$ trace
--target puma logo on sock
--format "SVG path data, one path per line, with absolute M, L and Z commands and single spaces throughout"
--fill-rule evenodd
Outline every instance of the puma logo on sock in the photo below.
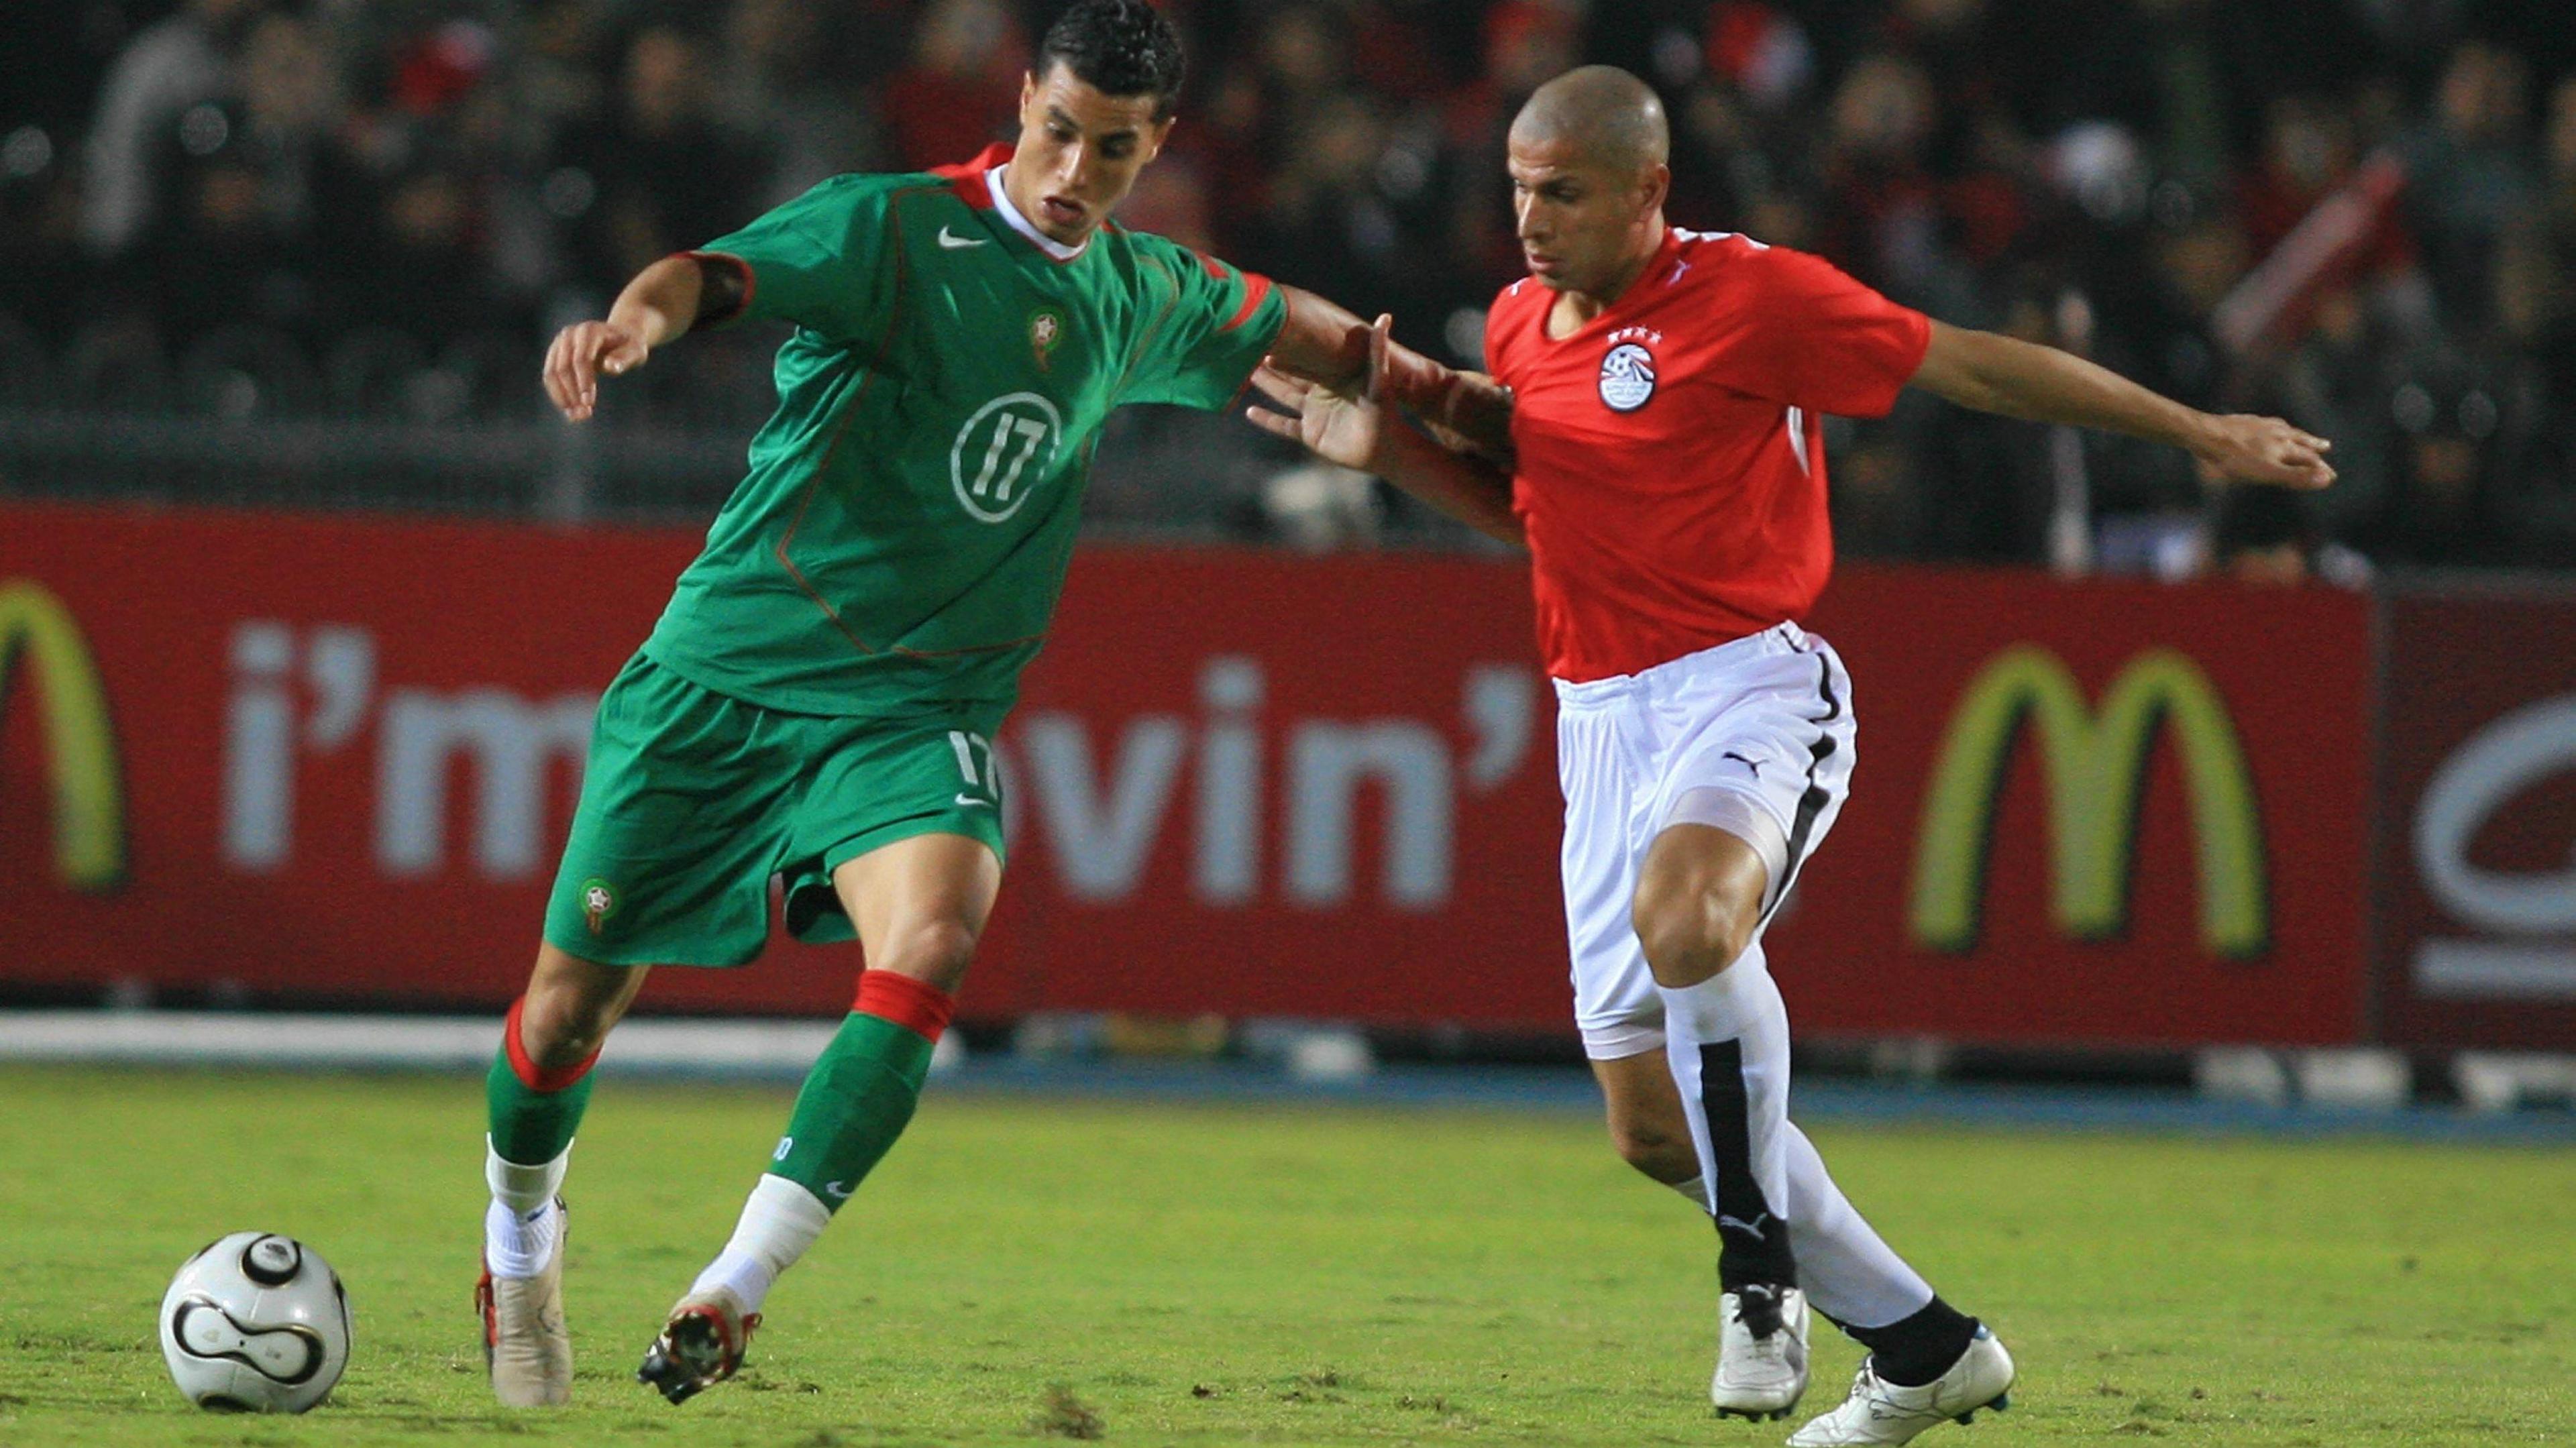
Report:
M 1715 1218 L 1719 1227 L 1732 1229 L 1750 1234 L 1757 1240 L 1767 1240 L 1762 1224 L 1772 1219 L 1768 1212 L 1760 1212 L 1750 1221 L 1722 1213 Z

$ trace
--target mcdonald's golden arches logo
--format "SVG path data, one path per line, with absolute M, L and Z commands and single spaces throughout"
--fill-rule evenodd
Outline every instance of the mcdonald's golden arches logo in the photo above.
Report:
M 17 673 L 29 674 L 49 766 L 54 808 L 54 854 L 58 878 L 74 888 L 97 890 L 112 887 L 123 878 L 126 864 L 126 829 L 120 766 L 104 693 L 90 648 L 72 614 L 55 595 L 31 579 L 0 580 L 0 708 L 8 707 Z
M 2180 753 L 2195 838 L 2201 940 L 2215 954 L 2240 958 L 2261 954 L 2270 940 L 2266 861 L 2252 782 L 2229 712 L 2203 670 L 2179 650 L 2158 649 L 2139 654 L 2112 680 L 2095 711 L 2062 660 L 2044 648 L 2022 643 L 1998 653 L 1971 681 L 1952 716 L 1927 793 L 1912 881 L 1909 928 L 1918 944 L 1963 952 L 1977 942 L 1994 818 L 2009 756 L 2026 718 L 2039 738 L 2048 786 L 2053 918 L 2066 934 L 2085 939 L 2113 938 L 2127 929 L 2138 815 L 2151 745 L 2160 726 L 2170 725 Z

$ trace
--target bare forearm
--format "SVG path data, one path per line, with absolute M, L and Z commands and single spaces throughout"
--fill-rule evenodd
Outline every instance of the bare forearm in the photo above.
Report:
M 1934 322 L 1934 342 L 1913 382 L 1959 405 L 2015 418 L 2102 429 L 2201 452 L 2210 444 L 2212 417 L 2154 392 L 2074 354 L 1996 334 L 1951 327 Z
M 586 421 L 595 411 L 599 377 L 623 375 L 643 365 L 655 349 L 683 335 L 709 316 L 730 316 L 747 297 L 748 269 L 737 262 L 726 265 L 690 253 L 666 257 L 646 267 L 621 291 L 604 320 L 577 322 L 563 328 L 552 341 L 541 369 L 541 381 L 551 402 L 572 422 Z
M 2071 354 L 2006 337 L 1932 323 L 1931 342 L 1911 383 L 1963 406 L 2018 418 L 2109 430 L 2186 449 L 2219 478 L 2304 489 L 2325 488 L 2336 476 L 2326 457 L 2333 444 L 2281 419 L 2247 414 L 2211 415 L 2180 404 Z
M 685 254 L 666 257 L 651 264 L 633 278 L 615 300 L 606 319 L 611 326 L 630 332 L 651 348 L 657 348 L 687 333 L 699 319 L 704 287 L 701 262 Z
M 1331 388 L 1342 388 L 1364 375 L 1368 359 L 1368 324 L 1338 304 L 1298 287 L 1282 285 L 1280 289 L 1286 314 L 1277 337 L 1273 341 L 1269 361 L 1282 372 Z
M 1384 396 L 1468 443 L 1489 459 L 1506 460 L 1510 457 L 1510 395 L 1483 374 L 1459 371 L 1401 345 L 1390 345 L 1381 386 Z M 1281 287 L 1288 314 L 1272 347 L 1271 362 L 1282 371 L 1329 388 L 1344 388 L 1366 374 L 1370 325 L 1333 301 L 1295 287 Z
M 1494 539 L 1518 547 L 1526 543 L 1520 520 L 1513 510 L 1511 478 L 1501 468 L 1481 458 L 1454 452 L 1390 418 L 1372 459 L 1372 471 L 1441 512 Z

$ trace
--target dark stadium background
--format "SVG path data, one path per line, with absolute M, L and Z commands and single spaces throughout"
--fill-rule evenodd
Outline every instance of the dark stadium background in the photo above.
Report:
M 1847 557 L 2077 563 L 2120 571 L 2295 570 L 2285 540 L 2341 578 L 2373 565 L 2571 567 L 2576 547 L 2576 27 L 2555 0 L 1354 0 L 1269 4 L 1174 0 L 1194 66 L 1172 149 L 1129 205 L 1126 218 L 1397 319 L 1414 343 L 1474 358 L 1481 303 L 1518 272 L 1498 154 L 1503 127 L 1534 82 L 1583 59 L 1621 63 L 1660 85 L 1676 124 L 1674 220 L 1816 250 L 1909 305 L 2081 350 L 2199 406 L 2275 410 L 2337 440 L 2342 484 L 2314 502 L 2212 500 L 2180 455 L 2100 436 L 2079 443 L 1913 399 L 1886 423 L 1838 429 L 1835 509 Z M 702 511 L 729 483 L 722 465 L 766 403 L 763 338 L 694 343 L 610 398 L 611 427 L 676 430 L 628 466 L 531 467 L 456 437 L 463 423 L 533 429 L 541 420 L 532 360 L 551 323 L 596 310 L 630 272 L 841 169 L 914 169 L 958 160 L 1007 129 L 1018 75 L 1053 6 L 1009 0 L 707 0 L 65 1 L 11 6 L 0 24 L 0 481 L 12 493 L 411 504 L 554 514 Z M 1449 534 L 1391 502 L 1269 484 L 1286 459 L 1222 421 L 1151 416 L 1108 445 L 1091 504 L 1100 524 L 1270 540 Z M 2304 215 L 2381 157 L 2404 168 L 2403 191 L 2262 338 L 2231 341 L 2212 314 Z M 204 416 L 277 424 L 244 454 L 200 457 L 177 428 Z M 312 418 L 353 422 L 337 466 L 300 460 L 285 429 Z M 32 427 L 49 408 L 127 425 Z M 2081 507 L 2092 536 L 2050 522 Z
M 1530 87 L 1578 61 L 1618 62 L 1661 88 L 1675 126 L 1673 221 L 1815 250 L 1906 304 L 2082 352 L 2200 407 L 2276 412 L 2335 440 L 2340 483 L 2316 497 L 2213 488 L 2179 452 L 1905 400 L 1888 420 L 1829 425 L 1842 580 L 1819 616 L 1861 673 L 1874 763 L 1789 932 L 1784 982 L 1821 1052 L 1937 1073 L 1992 1049 L 2065 1071 L 2164 1070 L 2201 1045 L 2396 1050 L 2400 1084 L 2483 1099 L 2557 1076 L 2459 1076 L 2455 1049 L 2576 1050 L 2576 753 L 2548 735 L 2576 684 L 2576 27 L 2563 0 L 1600 0 L 1169 0 L 1193 62 L 1178 130 L 1121 217 L 1396 320 L 1408 342 L 1473 361 L 1486 298 L 1517 274 L 1500 137 Z M 359 658 L 423 699 L 500 686 L 537 701 L 597 687 L 641 631 L 768 409 L 771 332 L 697 335 L 604 390 L 598 423 L 568 429 L 544 410 L 535 362 L 552 328 L 600 312 L 626 276 L 838 171 L 942 165 L 1002 136 L 1045 2 L 859 0 L 57 0 L 0 7 L 0 584 L 32 578 L 99 659 L 99 735 L 127 770 L 131 860 L 90 880 L 56 872 L 44 828 L 65 770 L 29 706 L 67 688 L 39 672 L 32 611 L 1 618 L 0 1002 L 495 1007 L 524 960 L 455 925 L 521 941 L 543 883 L 442 862 L 427 880 L 368 874 L 373 714 L 332 719 L 326 666 Z M 1474 730 L 1546 707 L 1527 652 L 1522 584 L 1489 548 L 1368 480 L 1309 464 L 1229 416 L 1136 408 L 1113 421 L 1087 501 L 1096 544 L 1030 707 L 1082 722 L 1103 755 L 1136 718 L 1233 728 L 1382 712 L 1455 745 L 1458 859 L 1488 848 L 1521 874 L 1458 876 L 1530 911 L 1408 915 L 1373 897 L 1380 805 L 1363 808 L 1349 913 L 1317 913 L 1264 875 L 1247 913 L 1185 916 L 1187 795 L 1135 868 L 1138 910 L 1091 931 L 1042 848 L 1004 894 L 1068 951 L 1257 927 L 1288 982 L 1346 983 L 1381 951 L 1420 969 L 1459 918 L 1546 1020 L 1561 989 L 1545 736 L 1479 804 Z M 1932 749 L 1976 668 L 2017 641 L 2048 648 L 2097 701 L 2151 648 L 2188 652 L 2243 736 L 2267 845 L 2276 932 L 2250 962 L 2195 944 L 2194 830 L 2175 746 L 2146 745 L 2129 934 L 2077 940 L 2048 907 L 2044 781 L 2027 742 L 1997 788 L 1993 901 L 1976 951 L 1956 961 L 1906 934 L 1904 891 Z M 303 853 L 273 879 L 217 847 L 246 709 L 311 709 L 293 753 Z M 1330 671 L 1299 651 L 1402 597 L 1449 599 L 1456 626 Z M 1136 670 L 1117 626 L 1169 598 L 1168 544 L 1191 547 L 1187 655 Z M 2176 978 L 2240 993 L 2243 1016 L 2098 1030 L 2085 1012 L 2177 998 Z M 979 965 L 992 1021 L 1116 962 Z M 1436 1053 L 1478 1038 L 1432 1006 L 1361 1011 L 1381 1049 Z M 459 972 L 369 978 L 362 923 L 398 920 Z M 2255 1095 L 2296 1093 L 2296 1060 L 2257 1056 L 2210 1068 Z M 1247 658 L 1271 689 L 1258 719 L 1208 703 Z M 2435 798 L 2472 809 L 2468 834 L 2426 845 Z M 1990 1009 L 1954 971 L 2026 972 Z M 2295 1021 L 2263 971 L 2310 971 Z M 1210 545 L 1335 554 L 1230 565 Z M 476 830 L 460 770 L 447 836 Z M 184 600 L 144 591 L 194 568 Z

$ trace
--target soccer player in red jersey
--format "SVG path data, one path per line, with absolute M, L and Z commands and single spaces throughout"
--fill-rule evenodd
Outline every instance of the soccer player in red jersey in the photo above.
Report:
M 1255 381 L 1288 411 L 1254 419 L 1336 461 L 1374 471 L 1531 552 L 1540 639 L 1559 697 L 1560 768 L 1567 807 L 1562 862 L 1578 1020 L 1623 1158 L 1692 1198 L 1714 1219 L 1720 1240 L 1721 1345 L 1711 1398 L 1722 1414 L 1783 1418 L 1805 1390 L 1809 1302 L 1870 1349 L 1846 1403 L 1800 1428 L 1792 1445 L 1891 1444 L 2005 1401 L 2015 1368 L 1990 1330 L 1943 1301 L 1853 1210 L 1785 1109 L 1789 1051 L 1785 1009 L 1762 952 L 1762 930 L 1840 810 L 1854 758 L 1852 685 L 1832 647 L 1799 627 L 1830 572 L 1822 414 L 1883 415 L 1908 384 L 1983 411 L 2122 432 L 2183 447 L 2230 479 L 2305 488 L 2328 484 L 2327 443 L 2274 418 L 2204 415 L 2058 350 L 1942 324 L 1879 296 L 1820 259 L 1740 237 L 1667 226 L 1667 123 L 1652 90 L 1623 70 L 1586 66 L 1542 86 L 1511 127 L 1508 162 L 1529 276 L 1501 292 L 1486 324 L 1489 370 L 1515 397 L 1507 436 L 1426 435 L 1385 421 L 1374 395 L 1329 393 L 1268 370 Z

